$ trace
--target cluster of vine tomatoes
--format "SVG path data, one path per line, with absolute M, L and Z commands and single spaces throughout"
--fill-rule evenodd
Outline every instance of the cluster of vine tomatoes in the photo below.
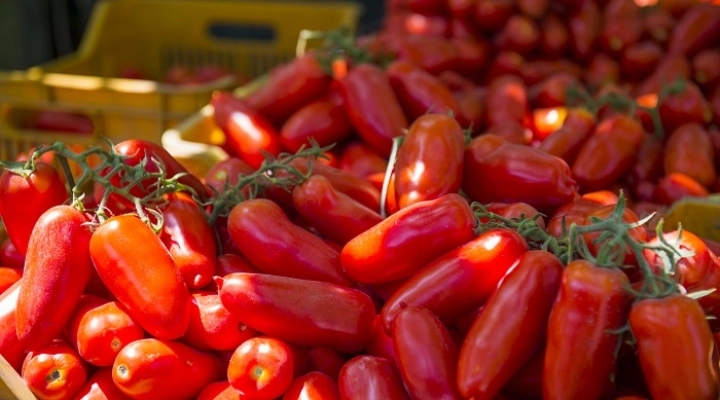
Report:
M 355 41 L 328 33 L 329 49 L 312 51 L 272 70 L 265 85 L 243 99 L 224 92 L 213 95 L 214 120 L 226 135 L 225 149 L 231 156 L 200 176 L 190 174 L 164 147 L 138 139 L 86 150 L 59 143 L 40 146 L 16 161 L 2 161 L 0 213 L 7 236 L 0 249 L 0 352 L 39 399 L 617 399 L 716 399 L 719 394 L 720 266 L 717 243 L 673 226 L 663 226 L 658 217 L 666 207 L 687 196 L 705 196 L 718 189 L 720 64 L 716 38 L 720 29 L 720 7 L 688 1 L 663 1 L 649 9 L 624 0 L 571 2 L 404 0 L 388 2 L 387 22 L 377 35 Z

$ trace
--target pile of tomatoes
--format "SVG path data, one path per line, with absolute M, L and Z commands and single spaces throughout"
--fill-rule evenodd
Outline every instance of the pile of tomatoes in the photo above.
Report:
M 720 394 L 720 334 L 720 244 L 675 226 L 663 226 L 662 211 L 684 197 L 703 197 L 720 189 L 720 41 L 720 7 L 704 2 L 673 0 L 642 8 L 633 1 L 396 0 L 387 2 L 388 16 L 378 34 L 354 40 L 339 33 L 326 34 L 327 44 L 272 70 L 264 86 L 243 99 L 219 92 L 213 95 L 214 120 L 227 136 L 223 146 L 230 156 L 201 176 L 190 173 L 163 147 L 140 139 L 85 149 L 58 143 L 39 146 L 18 159 L 0 162 L 0 213 L 7 236 L 0 249 L 0 352 L 39 399 L 250 399 L 254 400 L 359 399 L 717 399 Z

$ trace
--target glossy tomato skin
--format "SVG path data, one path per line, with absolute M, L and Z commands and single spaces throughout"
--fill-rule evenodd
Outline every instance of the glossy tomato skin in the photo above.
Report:
M 198 395 L 197 400 L 240 400 L 243 395 L 236 389 L 230 385 L 230 384 L 225 377 L 224 380 L 211 383 L 204 387 Z
M 6 267 L 0 267 L 0 295 L 6 290 L 19 281 L 22 276 L 22 269 L 18 268 Z
M 191 197 L 183 193 L 175 193 L 167 196 L 168 203 L 162 211 L 164 221 L 160 237 L 172 257 L 176 267 L 180 272 L 186 285 L 190 289 L 198 289 L 204 287 L 211 281 L 216 268 L 216 246 L 215 237 L 211 227 L 208 223 L 202 210 Z
M 384 283 L 408 277 L 434 259 L 448 251 L 469 241 L 473 236 L 474 220 L 471 209 L 466 200 L 460 195 L 451 193 L 434 200 L 424 201 L 402 209 L 351 240 L 344 246 L 340 256 L 343 269 L 356 282 L 368 284 Z
M 373 150 L 367 145 L 359 141 L 355 141 L 345 146 L 340 153 L 339 165 L 338 168 L 342 170 L 350 173 L 358 177 L 366 177 L 375 173 L 385 172 L 387 168 L 387 161 Z
M 269 337 L 256 337 L 247 340 L 237 347 L 231 358 L 227 373 L 230 384 L 245 395 L 260 400 L 272 400 L 282 395 L 289 386 L 293 378 L 293 353 L 289 345 L 280 340 Z
M 29 353 L 22 367 L 21 376 L 33 393 L 41 399 L 71 399 L 80 390 L 87 380 L 87 366 L 73 349 L 65 342 L 61 340 L 56 340 L 43 346 L 37 347 L 37 350 Z
M 0 355 L 17 371 L 19 371 L 25 357 L 26 352 L 17 335 L 16 328 L 16 314 L 18 297 L 20 290 L 21 281 L 18 281 L 4 292 L 0 294 Z
M 692 56 L 705 49 L 717 44 L 717 39 L 720 34 L 720 10 L 716 4 L 706 4 L 693 7 L 682 16 L 674 28 L 668 44 L 668 52 L 672 54 L 678 53 Z
M 669 206 L 677 201 L 686 197 L 707 197 L 710 193 L 704 186 L 691 177 L 681 173 L 671 173 L 660 179 L 652 194 L 652 200 L 658 203 Z
M 320 146 L 327 146 L 342 141 L 351 134 L 351 125 L 344 108 L 342 95 L 336 90 L 330 90 L 327 95 L 307 104 L 291 115 L 283 125 L 280 134 L 280 140 L 284 149 L 293 153 L 299 151 L 302 146 L 310 146 L 310 139 L 314 139 Z
M 110 301 L 93 295 L 83 295 L 66 329 L 66 335 L 71 345 L 75 348 L 82 359 L 95 366 L 107 367 L 112 365 L 115 358 L 122 348 L 129 343 L 143 338 L 145 333 L 142 329 L 128 314 L 121 305 L 114 301 Z
M 125 308 L 132 318 L 146 331 L 157 338 L 166 339 L 176 339 L 184 334 L 188 326 L 190 314 L 190 295 L 181 275 L 159 237 L 144 223 L 137 217 L 129 214 L 110 218 L 96 229 L 90 241 L 90 255 L 100 277 L 110 291 Z
M 314 371 L 298 377 L 293 380 L 288 388 L 283 395 L 282 400 L 302 400 L 307 398 L 311 399 L 334 400 L 340 400 L 340 397 L 336 381 L 327 375 L 317 371 Z
M 218 126 L 222 129 L 226 136 L 225 149 L 237 156 L 253 168 L 258 169 L 264 160 L 263 151 L 276 157 L 281 151 L 279 134 L 272 124 L 260 114 L 241 100 L 226 92 L 214 92 L 211 100 L 214 110 L 214 119 Z
M 630 117 L 622 115 L 615 115 L 604 120 L 597 126 L 594 132 L 585 143 L 572 166 L 572 174 L 577 180 L 582 190 L 587 191 L 593 191 L 607 188 L 618 179 L 631 167 L 635 157 L 641 146 L 644 138 L 644 132 L 640 123 Z
M 200 351 L 178 342 L 153 338 L 147 338 L 132 342 L 122 349 L 116 358 L 112 367 L 112 375 L 113 381 L 123 393 L 136 400 L 158 400 L 165 399 L 169 400 L 192 399 L 207 385 L 221 378 L 224 374 L 221 361 L 216 355 Z
M 221 193 L 225 191 L 227 185 L 232 186 L 236 186 L 241 176 L 247 175 L 253 173 L 255 170 L 246 163 L 237 157 L 230 157 L 217 163 L 212 167 L 208 171 L 205 176 L 205 181 L 207 185 Z M 243 192 L 246 196 L 249 192 L 245 190 Z
M 593 132 L 596 124 L 595 117 L 588 110 L 581 108 L 576 108 L 568 111 L 568 113 L 562 127 L 543 140 L 539 148 L 547 153 L 561 158 L 569 164 L 574 162 L 583 145 Z
M 266 199 L 252 199 L 240 203 L 232 209 L 228 219 L 228 232 L 234 243 L 243 254 L 256 268 L 263 272 L 291 277 L 323 281 L 351 287 L 353 283 L 341 270 L 339 254 L 316 236 L 291 222 L 276 203 Z
M 246 258 L 240 255 L 232 254 L 224 254 L 219 256 L 218 256 L 216 273 L 214 274 L 222 277 L 230 273 L 237 272 L 259 272 Z
M 234 315 L 250 327 L 273 337 L 292 343 L 308 346 L 325 346 L 344 353 L 352 353 L 360 351 L 371 338 L 375 313 L 374 305 L 370 297 L 361 291 L 325 282 L 304 280 L 264 274 L 236 273 L 225 276 L 219 284 L 222 304 Z
M 90 259 L 89 248 L 91 233 L 87 225 L 88 220 L 84 214 L 71 206 L 62 205 L 51 208 L 39 218 L 31 236 L 17 306 L 16 326 L 18 337 L 30 351 L 46 345 L 59 333 L 70 318 L 87 284 L 93 267 Z
M 487 112 L 488 124 L 491 126 L 505 122 L 509 120 L 512 121 L 522 123 L 528 118 L 529 109 L 527 89 L 524 83 L 519 77 L 512 75 L 505 75 L 496 78 L 490 84 L 488 88 L 488 104 L 493 106 L 488 108 Z
M 570 263 L 564 270 L 558 298 L 553 306 L 548 323 L 547 344 L 543 378 L 543 398 L 552 400 L 573 398 L 596 399 L 601 398 L 607 378 L 613 373 L 615 366 L 614 350 L 620 337 L 607 331 L 620 328 L 626 321 L 630 306 L 630 298 L 624 289 L 630 283 L 622 270 L 600 268 L 583 259 Z
M 700 89 L 694 82 L 686 81 L 681 92 L 672 94 L 668 96 L 659 103 L 659 112 L 664 129 L 669 132 L 673 131 L 682 125 L 693 122 L 705 126 L 712 118 L 712 112 L 706 99 Z
M 415 306 L 409 306 L 399 312 L 393 324 L 392 335 L 399 370 L 406 388 L 413 399 L 462 399 L 456 384 L 456 375 L 458 351 L 447 329 L 433 313 L 427 309 Z
M 230 351 L 235 349 L 245 341 L 257 335 L 256 331 L 250 328 L 234 316 L 222 305 L 219 295 L 212 292 L 197 292 L 192 294 L 190 323 L 182 340 L 196 349 L 205 350 Z
M 345 102 L 345 109 L 353 127 L 364 141 L 385 157 L 389 156 L 392 146 L 392 138 L 402 135 L 402 130 L 408 127 L 408 123 L 397 98 L 393 92 L 387 73 L 378 67 L 367 64 L 363 64 L 354 68 L 340 81 L 342 94 Z
M 565 204 L 556 210 L 549 220 L 547 227 L 547 231 L 554 237 L 559 238 L 563 236 L 563 221 L 564 221 L 566 229 L 570 229 L 572 224 L 581 225 L 584 223 L 588 214 L 602 207 L 599 203 L 583 198 L 579 198 Z
M 462 189 L 471 199 L 482 203 L 501 202 L 526 202 L 541 211 L 551 210 L 573 199 L 577 193 L 576 186 L 567 163 L 558 157 L 550 155 L 541 150 L 507 142 L 499 136 L 490 134 L 477 137 L 468 146 L 465 151 Z
M 495 291 L 498 283 L 506 273 L 528 249 L 528 245 L 522 237 L 514 231 L 503 229 L 494 229 L 480 235 L 468 242 L 444 254 L 415 274 L 402 285 L 384 305 L 381 314 L 386 332 L 391 333 L 392 324 L 399 312 L 406 306 L 414 305 L 426 308 L 431 311 L 445 323 L 450 323 L 481 306 Z
M 364 399 L 371 400 L 408 400 L 409 398 L 396 365 L 386 358 L 367 355 L 360 355 L 348 361 L 342 368 L 338 381 L 340 396 L 342 400 Z
M 455 115 L 459 114 L 457 104 L 450 90 L 438 78 L 407 61 L 398 60 L 388 65 L 387 72 L 391 86 L 399 101 L 409 121 L 413 121 L 426 113 L 447 114 L 451 112 Z
M 457 383 L 461 393 L 466 398 L 472 397 L 477 400 L 492 399 L 517 371 L 543 346 L 548 318 L 559 288 L 563 269 L 563 265 L 557 257 L 545 251 L 535 250 L 523 254 L 515 267 L 508 272 L 495 292 L 486 303 L 481 314 L 475 321 L 467 334 L 459 354 Z
M 345 194 L 335 190 L 328 179 L 321 175 L 313 175 L 305 182 L 293 188 L 293 202 L 300 215 L 324 236 L 338 243 L 343 245 L 359 234 L 381 222 L 383 218 L 376 212 L 366 207 Z
M 422 201 L 435 199 L 449 193 L 458 192 L 462 182 L 462 169 L 464 145 L 464 136 L 461 126 L 452 116 L 438 114 L 421 116 L 410 127 L 398 152 L 395 168 L 395 195 L 397 203 L 400 209 Z
M 707 188 L 714 184 L 717 178 L 715 167 L 714 152 L 711 139 L 708 133 L 700 124 L 694 123 L 688 123 L 680 126 L 669 136 L 665 145 L 664 160 L 664 170 L 666 174 L 675 173 L 682 173 L 693 178 L 699 183 Z
M 661 299 L 644 299 L 634 304 L 630 313 L 629 323 L 637 342 L 638 357 L 651 394 L 653 398 L 691 399 L 695 400 L 708 399 L 717 399 L 719 390 L 717 374 L 712 365 L 712 356 L 714 341 L 703 311 L 698 302 L 680 294 L 674 294 Z M 677 352 L 677 343 L 688 343 L 683 352 Z
M 62 204 L 67 200 L 68 196 L 66 189 L 58 173 L 51 165 L 41 162 L 37 162 L 35 171 L 26 178 L 6 170 L 0 174 L 0 215 L 9 239 L 15 248 L 22 256 L 26 255 L 31 234 L 35 224 L 42 214 L 52 207 Z M 17 211 L 22 209 L 22 213 Z
M 82 388 L 78 392 L 73 400 L 131 400 L 131 398 L 124 394 L 115 384 L 112 379 L 112 368 L 102 368 L 90 377 Z
M 267 83 L 251 94 L 247 99 L 248 106 L 270 119 L 274 124 L 279 125 L 299 109 L 313 99 L 321 95 L 331 85 L 331 77 L 323 70 L 314 53 L 308 53 L 272 70 Z

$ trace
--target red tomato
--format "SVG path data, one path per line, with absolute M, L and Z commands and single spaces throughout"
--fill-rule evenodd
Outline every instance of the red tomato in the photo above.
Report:
M 237 272 L 258 272 L 256 268 L 245 258 L 242 256 L 232 254 L 219 255 L 217 261 L 217 267 L 215 275 L 222 277 L 230 273 Z
M 616 55 L 621 54 L 638 42 L 644 30 L 643 21 L 641 16 L 637 11 L 632 13 L 624 14 L 620 16 L 612 17 L 605 16 L 601 32 L 599 38 L 599 44 L 607 53 Z M 624 3 L 635 5 L 633 1 L 629 1 Z
M 592 223 L 591 218 L 597 218 L 603 220 L 608 219 L 613 213 L 616 207 L 615 203 L 601 207 L 587 214 L 583 225 L 588 225 Z M 594 256 L 598 255 L 602 246 L 605 245 L 606 241 L 597 242 L 598 238 L 601 236 L 601 232 L 584 233 L 583 237 L 590 251 Z M 646 227 L 643 225 L 632 228 L 628 231 L 631 238 L 641 243 L 647 242 L 648 238 Z M 639 217 L 629 208 L 624 208 L 622 216 L 622 222 L 630 224 L 635 223 L 639 221 Z M 624 265 L 637 265 L 636 255 L 626 248 L 624 259 L 622 260 Z M 630 272 L 631 280 L 634 276 Z M 611 249 L 615 250 L 616 246 Z
M 681 399 L 716 399 L 719 393 L 717 373 L 712 366 L 713 337 L 702 309 L 696 301 L 680 294 L 674 294 L 661 299 L 644 299 L 634 304 L 629 317 L 629 323 L 637 343 L 638 357 L 652 397 L 658 399 L 664 398 Z M 692 345 L 685 347 L 684 351 L 676 352 L 676 343 L 687 343 Z
M 649 7 L 650 12 L 645 15 L 644 20 L 645 34 L 661 45 L 665 45 L 668 40 L 669 39 L 673 29 L 677 22 L 673 16 L 668 12 L 658 7 Z
M 100 277 L 110 291 L 125 308 L 132 318 L 147 332 L 160 339 L 173 339 L 181 337 L 187 329 L 190 316 L 190 295 L 181 275 L 159 237 L 153 232 L 151 228 L 133 214 L 112 217 L 96 228 L 90 241 L 90 255 Z
M 0 245 L 0 265 L 3 265 L 7 267 L 20 268 L 24 267 L 25 260 L 25 256 L 23 255 L 16 249 L 11 240 L 7 239 Z
M 653 72 L 660 61 L 664 54 L 663 48 L 654 41 L 643 41 L 634 44 L 626 48 L 622 55 L 620 65 L 622 73 L 629 79 L 640 79 L 647 76 Z
M 717 178 L 714 161 L 714 152 L 711 139 L 707 131 L 699 124 L 690 122 L 680 126 L 670 135 L 665 144 L 664 161 L 664 170 L 666 174 L 675 173 L 682 173 L 694 179 L 705 187 L 709 187 L 714 184 Z
M 660 102 L 658 111 L 659 111 L 663 126 L 669 133 L 684 124 L 694 122 L 703 126 L 712 120 L 712 111 L 707 101 L 698 86 L 694 82 L 687 81 L 682 91 L 668 96 Z
M 384 173 L 387 168 L 387 160 L 376 153 L 367 145 L 361 142 L 352 142 L 343 148 L 340 154 L 339 169 L 347 172 L 355 176 L 364 178 L 375 173 Z
M 280 140 L 283 148 L 294 153 L 300 150 L 303 145 L 307 148 L 311 144 L 310 139 L 314 139 L 320 146 L 327 146 L 342 141 L 351 134 L 351 125 L 345 110 L 342 97 L 337 90 L 331 90 L 327 95 L 307 104 L 291 115 L 282 126 Z
M 337 351 L 327 347 L 318 346 L 314 346 L 308 349 L 308 354 L 310 365 L 310 369 L 313 371 L 320 372 L 335 381 L 337 381 L 341 369 L 347 360 L 346 360 L 345 356 Z
M 526 55 L 533 51 L 538 44 L 540 37 L 540 32 L 534 20 L 527 16 L 515 14 L 510 18 L 496 37 L 496 41 L 497 47 L 501 50 L 514 51 L 522 55 Z
M 678 20 L 677 24 L 674 28 L 668 44 L 668 52 L 671 54 L 684 54 L 691 57 L 703 50 L 717 45 L 717 39 L 720 35 L 720 7 L 714 4 L 697 5 L 691 8 Z
M 388 156 L 391 150 L 393 138 L 402 134 L 402 130 L 407 128 L 408 124 L 398 100 L 392 90 L 388 75 L 381 68 L 368 64 L 362 64 L 352 69 L 340 82 L 345 103 L 345 110 L 354 128 L 365 142 L 370 145 L 383 156 Z
M 34 130 L 67 133 L 72 134 L 91 135 L 95 130 L 93 122 L 87 115 L 72 113 L 46 110 L 42 110 L 33 115 L 25 128 Z
M 712 110 L 713 118 L 715 125 L 720 124 L 720 88 L 716 88 L 711 95 L 709 99 L 711 104 L 710 103 Z
M 526 202 L 541 211 L 551 210 L 573 199 L 577 191 L 567 163 L 561 159 L 534 148 L 510 143 L 495 135 L 483 135 L 474 139 L 465 150 L 463 181 L 462 189 L 470 199 L 483 203 L 500 202 Z
M 477 26 L 485 32 L 496 32 L 500 30 L 512 16 L 514 14 L 515 2 L 511 0 L 477 0 L 475 3 L 474 18 Z
M 328 376 L 320 372 L 315 371 L 298 377 L 294 379 L 284 394 L 281 400 L 341 400 L 336 382 Z
M 708 49 L 698 53 L 692 60 L 692 68 L 694 72 L 693 76 L 697 84 L 707 93 L 711 93 L 720 83 L 720 49 Z
M 567 102 L 567 94 L 569 89 L 572 88 L 579 90 L 583 90 L 580 81 L 572 75 L 567 73 L 560 72 L 551 75 L 537 85 L 530 89 L 531 102 L 535 108 L 547 108 L 564 106 Z
M 406 400 L 410 398 L 405 389 L 402 379 L 396 366 L 393 362 L 385 358 L 366 355 L 360 355 L 348 361 L 342 368 L 338 381 L 340 396 L 341 400 L 363 399 Z
M 396 362 L 396 357 L 392 341 L 392 339 L 384 328 L 382 321 L 381 315 L 378 315 L 375 322 L 373 330 L 373 335 L 365 350 L 368 355 L 380 357 Z
M 594 399 L 601 397 L 607 379 L 613 373 L 615 365 L 614 350 L 621 336 L 607 331 L 620 328 L 626 321 L 630 306 L 630 299 L 625 290 L 629 283 L 626 275 L 619 269 L 600 268 L 583 259 L 571 263 L 564 269 L 559 294 L 550 314 L 547 333 L 547 344 L 543 376 L 543 398 L 548 400 L 574 398 Z
M 603 53 L 597 53 L 591 58 L 590 63 L 584 74 L 584 81 L 592 88 L 599 88 L 610 83 L 617 83 L 620 79 L 620 74 L 621 72 L 620 65 L 617 60 Z
M 463 396 L 477 400 L 492 399 L 509 380 L 543 345 L 549 315 L 558 291 L 563 270 L 563 265 L 558 258 L 546 251 L 534 250 L 522 255 L 515 266 L 509 271 L 488 301 L 468 332 L 459 353 L 457 384 Z
M 330 86 L 331 78 L 323 69 L 317 58 L 317 54 L 308 53 L 289 62 L 276 67 L 270 72 L 267 83 L 247 97 L 247 105 L 252 109 L 258 112 L 263 116 L 269 118 L 274 124 L 279 125 L 308 102 L 322 94 Z
M 0 267 L 0 294 L 4 293 L 8 289 L 21 279 L 22 275 L 22 269 L 18 268 L 6 267 Z
M 384 283 L 408 277 L 434 259 L 448 251 L 469 241 L 474 235 L 473 231 L 474 219 L 467 201 L 459 195 L 450 193 L 434 200 L 427 200 L 402 209 L 351 240 L 345 245 L 341 253 L 341 264 L 346 273 L 357 282 L 369 284 Z
M 530 63 L 526 62 L 525 58 L 516 52 L 508 51 L 501 51 L 495 55 L 491 62 L 483 81 L 488 85 L 492 83 L 496 79 L 504 75 L 523 75 L 522 71 L 525 66 Z
M 247 259 L 261 272 L 305 279 L 319 280 L 345 286 L 354 285 L 341 269 L 339 254 L 326 244 L 318 237 L 291 222 L 278 205 L 268 199 L 252 199 L 240 203 L 232 209 L 228 218 L 228 232 L 234 243 Z
M 535 19 L 537 19 L 543 16 L 549 7 L 550 1 L 548 0 L 518 0 L 518 6 L 519 10 L 524 14 Z
M 492 134 L 501 137 L 510 143 L 522 145 L 528 145 L 532 142 L 533 136 L 533 131 L 527 128 L 519 122 L 511 121 L 506 121 L 489 127 L 482 135 Z
M 172 341 L 152 338 L 133 341 L 122 349 L 115 360 L 112 369 L 112 377 L 114 382 L 123 393 L 136 400 L 169 400 L 194 399 L 201 390 L 210 383 L 220 379 L 224 373 L 221 361 L 216 355 L 199 351 L 181 343 Z
M 548 233 L 557 238 L 564 236 L 563 231 L 563 222 L 568 230 L 572 224 L 583 225 L 588 214 L 600 208 L 602 206 L 594 201 L 581 198 L 576 199 L 576 200 L 569 202 L 558 208 L 549 220 L 547 227 Z
M 567 59 L 561 58 L 563 59 L 549 60 L 539 59 L 525 63 L 521 66 L 518 72 L 525 84 L 531 86 L 539 83 L 553 74 L 558 73 L 567 73 L 577 78 L 581 78 L 584 70 L 577 64 Z
M 244 397 L 242 393 L 230 385 L 226 378 L 225 380 L 218 382 L 214 382 L 204 387 L 198 395 L 197 400 L 240 400 Z
M 427 309 L 415 306 L 409 306 L 398 313 L 393 324 L 392 335 L 399 370 L 405 386 L 413 399 L 462 399 L 456 384 L 456 373 L 458 358 L 458 351 L 447 329 L 434 314 Z
M 395 168 L 395 194 L 398 206 L 402 209 L 418 202 L 436 199 L 448 193 L 457 192 L 461 186 L 464 143 L 464 134 L 461 127 L 453 117 L 446 115 L 425 115 L 417 119 L 410 127 L 398 152 Z
M 450 323 L 481 306 L 495 291 L 498 284 L 506 273 L 528 249 L 527 243 L 517 232 L 507 229 L 494 229 L 480 235 L 471 241 L 446 253 L 415 274 L 402 285 L 383 306 L 381 313 L 385 330 L 390 334 L 392 325 L 398 314 L 405 306 L 418 306 L 426 308 L 432 312 L 445 323 Z
M 663 143 L 654 136 L 649 134 L 645 134 L 644 139 L 638 152 L 635 163 L 629 170 L 625 179 L 632 187 L 644 181 L 655 181 L 661 175 L 663 168 Z M 636 197 L 638 193 L 633 193 Z
M 235 97 L 230 93 L 214 92 L 211 101 L 214 108 L 214 120 L 223 131 L 226 138 L 225 149 L 237 156 L 253 168 L 258 169 L 265 159 L 263 152 L 276 156 L 280 153 L 280 136 L 272 124 L 256 111 L 241 100 Z
M 687 58 L 683 55 L 678 54 L 676 55 L 665 55 L 656 67 L 654 72 L 642 82 L 639 85 L 636 89 L 636 93 L 639 95 L 660 93 L 664 85 L 671 83 L 681 78 L 686 80 L 690 78 L 691 74 L 691 66 Z
M 253 173 L 255 170 L 239 158 L 235 157 L 230 157 L 217 163 L 212 167 L 208 171 L 205 176 L 205 181 L 207 185 L 215 189 L 220 193 L 224 192 L 227 186 L 236 186 L 239 181 L 240 177 Z M 243 193 L 247 196 L 248 191 L 244 189 Z
M 401 38 L 401 44 L 398 50 L 398 59 L 408 61 L 432 74 L 437 75 L 444 71 L 449 70 L 457 71 L 458 54 L 459 48 L 451 41 L 443 37 L 407 35 Z
M 102 368 L 90 377 L 82 388 L 78 392 L 74 398 L 74 400 L 130 400 L 131 398 L 125 395 L 115 384 L 112 379 L 112 368 Z
M 17 371 L 19 371 L 25 357 L 26 352 L 17 335 L 16 328 L 16 314 L 18 298 L 22 279 L 0 294 L 0 355 Z
M 56 170 L 50 165 L 37 161 L 35 169 L 27 178 L 7 170 L 3 171 L 0 175 L 0 216 L 9 239 L 20 255 L 25 256 L 28 250 L 28 245 L 33 228 L 41 215 L 54 206 L 62 204 L 67 200 L 68 196 L 66 189 Z
M 87 379 L 87 367 L 77 354 L 68 344 L 61 340 L 56 340 L 45 345 L 37 346 L 37 350 L 28 353 L 22 367 L 21 376 L 33 393 L 41 399 L 72 399 L 84 385 Z
M 660 179 L 654 190 L 652 198 L 657 203 L 670 206 L 680 199 L 687 197 L 706 197 L 710 194 L 706 188 L 691 177 L 681 173 L 671 173 Z
M 601 206 L 608 206 L 617 204 L 618 200 L 618 195 L 608 190 L 599 190 L 601 191 L 589 192 L 584 194 L 580 197 L 583 199 L 589 200 L 596 203 Z
M 592 113 L 583 108 L 575 108 L 569 110 L 561 128 L 551 134 L 543 140 L 539 148 L 547 153 L 561 158 L 568 163 L 573 163 L 585 142 L 593 132 L 595 127 L 595 118 Z
M 246 340 L 233 353 L 228 370 L 228 380 L 233 387 L 245 395 L 260 400 L 271 400 L 280 396 L 286 391 L 293 379 L 293 353 L 289 346 L 282 341 L 268 337 L 257 337 Z
M 505 122 L 512 121 L 522 123 L 528 118 L 529 109 L 526 86 L 518 76 L 506 75 L 494 79 L 489 86 L 488 91 L 487 103 L 492 106 L 487 109 L 488 124 L 491 126 Z
M 383 218 L 376 212 L 366 207 L 345 194 L 335 190 L 327 178 L 320 175 L 315 175 L 293 189 L 293 202 L 300 215 L 304 218 L 323 235 L 343 245 L 356 236 L 381 222 Z
M 550 58 L 554 58 L 559 57 L 565 53 L 567 49 L 569 41 L 569 34 L 568 29 L 561 19 L 555 14 L 549 14 L 541 21 L 540 28 L 541 34 L 539 43 L 542 54 Z
M 257 332 L 250 328 L 234 316 L 222 305 L 219 295 L 206 292 L 192 294 L 190 322 L 183 339 L 187 343 L 196 349 L 205 350 L 234 350 L 245 341 L 256 336 Z
M 627 116 L 618 114 L 607 118 L 598 125 L 590 138 L 586 141 L 572 166 L 572 172 L 583 191 L 593 191 L 607 188 L 620 178 L 631 166 L 642 144 L 644 137 L 644 131 L 639 122 Z
M 402 107 L 408 120 L 412 121 L 428 113 L 458 115 L 458 106 L 450 90 L 435 76 L 408 61 L 398 60 L 388 65 L 387 72 L 392 88 Z
M 90 295 L 83 295 L 75 311 L 66 328 L 66 335 L 71 344 L 75 348 L 82 359 L 93 365 L 103 367 L 112 365 L 117 355 L 123 347 L 132 342 L 144 338 L 144 331 L 128 314 L 121 305 L 116 302 Z
M 375 315 L 374 306 L 370 297 L 360 291 L 329 283 L 262 274 L 242 273 L 236 273 L 225 276 L 218 284 L 222 303 L 232 314 L 239 318 L 250 327 L 277 339 L 308 346 L 326 346 L 344 353 L 353 353 L 361 350 L 370 339 Z
M 470 88 L 454 92 L 453 94 L 458 104 L 458 120 L 467 124 L 463 127 L 467 129 L 471 128 L 473 136 L 477 134 L 485 128 L 486 124 L 487 97 L 485 88 Z
M 46 345 L 62 331 L 63 327 L 69 320 L 85 288 L 93 268 L 88 250 L 91 234 L 86 216 L 81 212 L 69 206 L 62 205 L 51 208 L 38 219 L 29 241 L 26 261 L 18 301 L 16 319 L 18 338 L 30 350 L 36 350 Z
M 490 44 L 480 37 L 476 36 L 465 38 L 454 36 L 450 40 L 456 50 L 456 56 L 454 61 L 453 71 L 461 74 L 469 78 L 474 78 L 478 77 L 488 63 L 492 54 Z
M 501 203 L 497 203 L 489 204 L 486 208 L 488 211 L 509 219 L 521 219 L 532 218 L 540 214 L 538 210 L 526 203 L 518 202 L 509 204 Z M 544 219 L 541 217 L 536 219 L 538 226 L 543 229 L 545 228 L 545 224 Z
M 545 349 L 543 348 L 532 355 L 530 359 L 519 369 L 517 373 L 513 375 L 503 389 L 503 391 L 523 399 L 542 399 L 542 378 L 545 356 Z
M 594 51 L 596 41 L 600 33 L 602 14 L 596 2 L 592 1 L 587 1 L 581 3 L 577 10 L 572 11 L 568 23 L 570 42 L 570 49 L 575 59 L 581 61 L 587 61 Z

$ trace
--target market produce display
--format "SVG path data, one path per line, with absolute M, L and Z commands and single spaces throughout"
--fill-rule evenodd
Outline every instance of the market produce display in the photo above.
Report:
M 664 211 L 681 199 L 720 192 L 720 8 L 712 2 L 667 0 L 651 5 L 631 0 L 580 1 L 504 0 L 389 0 L 382 29 L 370 36 L 353 38 L 340 31 L 319 34 L 326 43 L 270 71 L 266 83 L 243 99 L 221 91 L 212 95 L 213 119 L 226 136 L 223 148 L 230 155 L 201 176 L 193 175 L 162 146 L 139 139 L 86 148 L 62 142 L 41 144 L 14 160 L 0 160 L 0 213 L 7 238 L 0 247 L 0 352 L 39 399 L 255 400 L 376 399 L 584 399 L 717 399 L 720 395 L 720 258 L 720 243 L 662 221 Z M 32 123 L 84 134 L 83 121 L 47 113 Z M 166 79 L 180 82 L 192 73 L 174 67 Z

